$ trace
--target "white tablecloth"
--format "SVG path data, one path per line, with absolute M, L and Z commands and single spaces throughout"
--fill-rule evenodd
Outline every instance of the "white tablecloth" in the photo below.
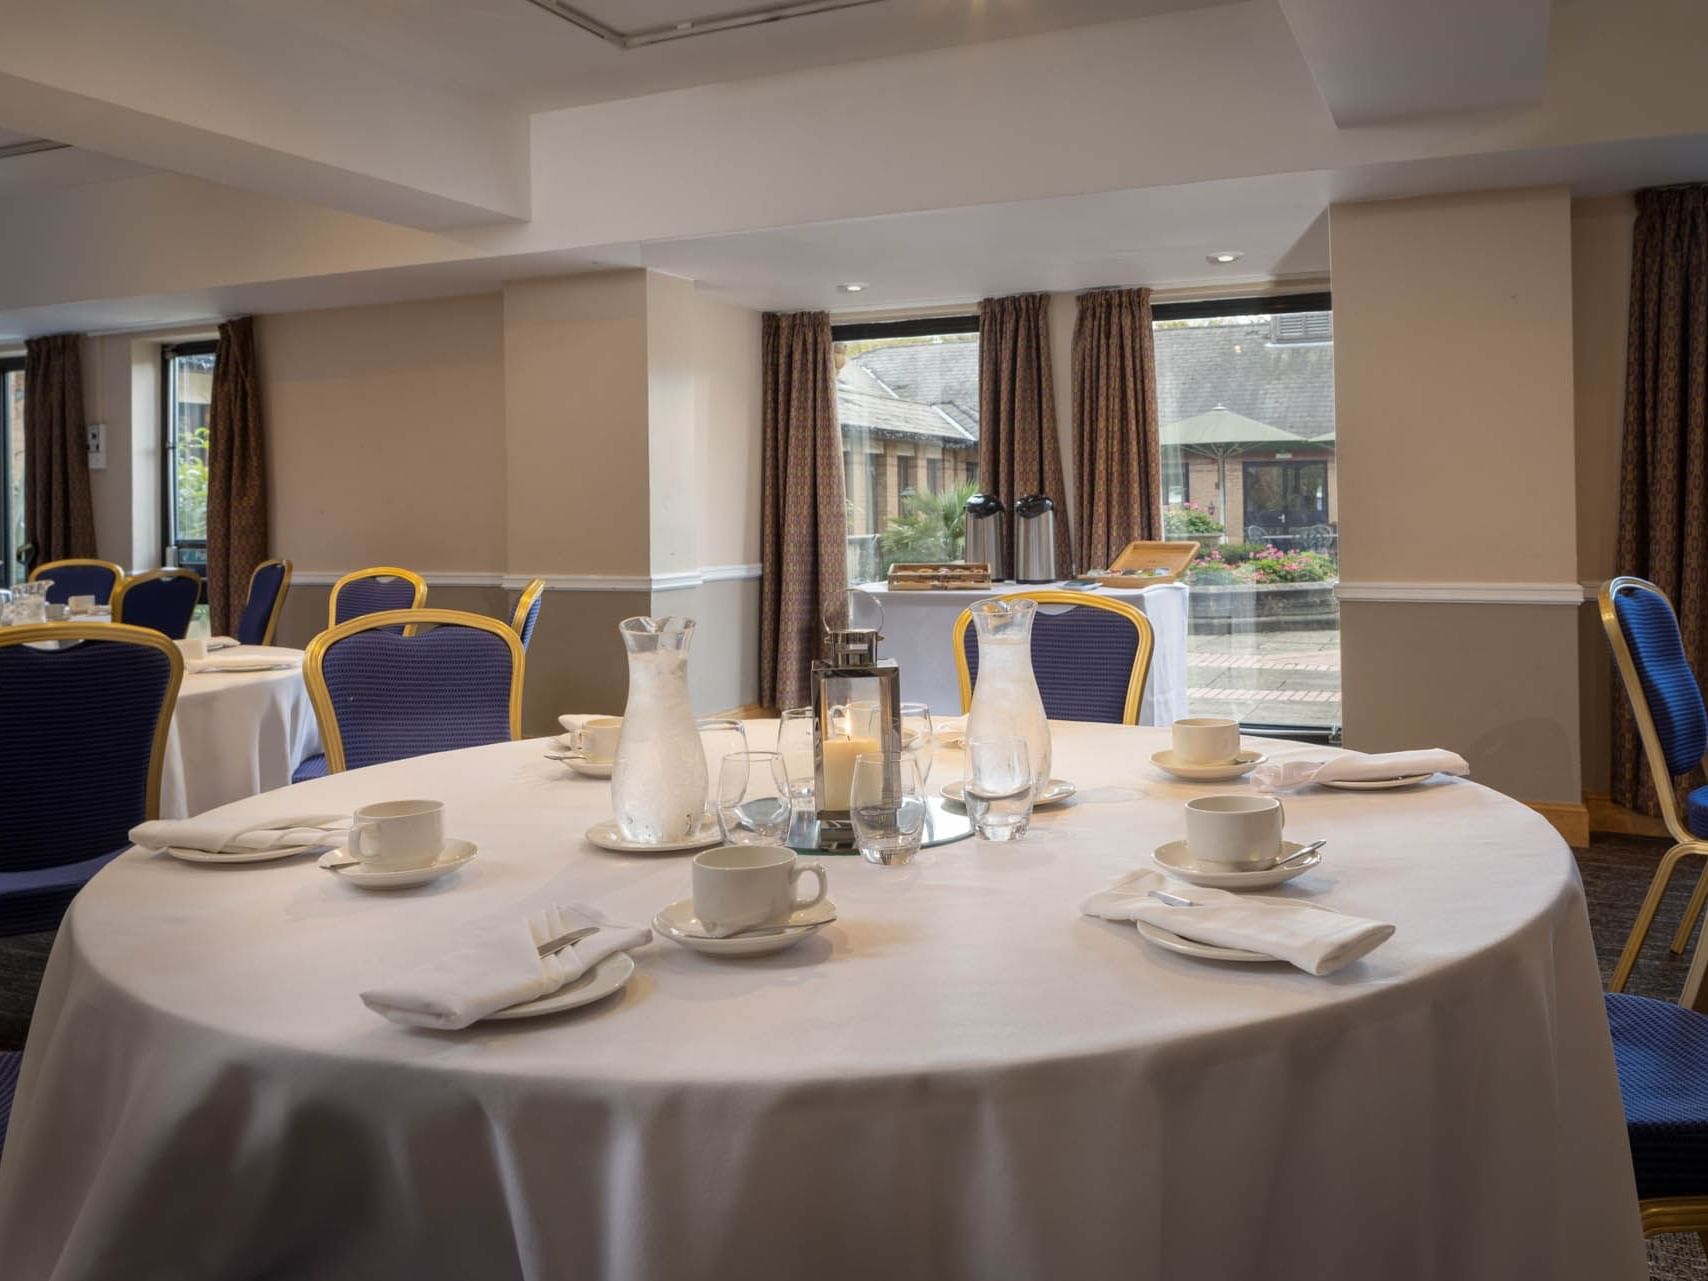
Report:
M 102 872 L 75 903 L 56 944 L 38 1005 L 0 1171 L 0 1254 L 8 1278 L 600 1279 L 1150 1279 L 1604 1281 L 1642 1277 L 1644 1264 L 1621 1112 L 1583 899 L 1568 850 L 1539 816 L 1475 784 L 1448 781 L 1396 794 L 1314 792 L 1288 798 L 1293 835 L 1331 837 L 1324 864 L 1290 891 L 1397 924 L 1397 935 L 1367 959 L 1326 980 L 1278 966 L 1218 965 L 1153 950 L 1130 927 L 1077 916 L 1076 903 L 1182 831 L 1181 801 L 1204 790 L 1164 781 L 1143 760 L 1166 736 L 1148 728 L 1057 726 L 1057 772 L 1083 789 L 1020 844 L 954 843 L 896 870 L 828 857 L 838 922 L 774 958 L 720 961 L 657 940 L 638 954 L 639 973 L 618 998 L 547 1020 L 437 1033 L 399 1029 L 360 1005 L 358 990 L 436 953 L 459 923 L 506 908 L 544 885 L 634 922 L 689 891 L 688 859 L 596 852 L 580 834 L 608 812 L 608 787 L 542 759 L 538 740 L 354 771 L 232 807 L 236 813 L 319 812 L 392 797 L 443 796 L 450 830 L 481 845 L 461 878 L 417 891 L 363 894 L 304 858 L 243 868 L 202 868 L 132 851 Z M 933 780 L 955 776 L 959 758 L 944 754 Z
M 962 711 L 951 629 L 960 612 L 973 602 L 1006 592 L 1057 589 L 1061 584 L 1034 585 L 1002 584 L 985 591 L 892 591 L 881 584 L 864 584 L 859 588 L 879 598 L 885 610 L 884 636 L 879 655 L 899 660 L 903 700 L 926 702 L 938 715 L 959 715 Z M 1152 664 L 1141 702 L 1139 724 L 1165 726 L 1187 715 L 1187 656 L 1188 588 L 1182 583 L 1133 590 L 1101 588 L 1087 595 L 1112 597 L 1138 607 L 1151 621 L 1155 638 Z
M 295 766 L 320 750 L 317 724 L 299 666 L 286 669 L 256 672 L 205 673 L 185 672 L 170 732 L 162 776 L 160 814 L 167 819 L 188 816 L 289 784 Z M 281 657 L 301 661 L 301 650 L 278 647 L 245 646 L 218 651 L 219 656 Z

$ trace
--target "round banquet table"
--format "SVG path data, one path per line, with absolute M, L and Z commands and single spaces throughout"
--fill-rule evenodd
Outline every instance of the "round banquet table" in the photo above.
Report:
M 300 668 L 303 651 L 282 647 L 242 646 L 217 651 L 217 656 L 291 661 L 289 668 L 248 672 L 185 672 L 171 726 L 162 773 L 160 815 L 168 819 L 189 816 L 290 784 L 292 772 L 302 761 L 320 750 L 317 724 Z
M 101 872 L 72 906 L 46 971 L 0 1171 L 0 1259 L 16 1278 L 540 1278 L 1147 1278 L 1554 1278 L 1642 1277 L 1644 1257 L 1608 1035 L 1581 891 L 1568 850 L 1541 818 L 1485 788 L 1451 779 L 1390 794 L 1313 791 L 1288 798 L 1291 835 L 1330 837 L 1324 863 L 1286 891 L 1397 925 L 1390 942 L 1336 976 L 1195 960 L 1153 949 L 1129 926 L 1078 916 L 1077 903 L 1181 832 L 1180 802 L 1210 789 L 1165 781 L 1144 759 L 1166 736 L 1148 728 L 1056 724 L 1056 772 L 1082 789 L 1016 846 L 963 840 L 894 870 L 824 855 L 840 919 L 810 940 L 768 959 L 718 960 L 654 939 L 620 995 L 573 1012 L 446 1033 L 395 1027 L 360 1004 L 358 991 L 434 955 L 460 926 L 543 894 L 639 923 L 689 890 L 689 855 L 629 857 L 595 850 L 581 834 L 608 813 L 608 788 L 542 758 L 542 741 L 498 745 L 360 770 L 230 806 L 232 814 L 334 811 L 389 797 L 443 797 L 450 831 L 478 842 L 480 855 L 454 877 L 415 891 L 365 894 L 301 857 L 252 866 L 202 867 L 132 850 Z M 958 775 L 959 754 L 939 751 L 933 781 Z

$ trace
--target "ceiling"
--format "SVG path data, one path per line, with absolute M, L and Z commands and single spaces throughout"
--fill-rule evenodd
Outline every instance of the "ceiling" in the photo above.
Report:
M 890 0 L 624 51 L 525 0 L 233 0 L 237 5 L 327 39 L 408 77 L 537 111 L 1025 35 L 1070 27 L 1222 5 L 1224 0 Z M 571 0 L 576 6 L 602 22 L 626 31 L 764 7 L 753 0 Z
M 62 147 L 56 149 L 0 158 L 0 202 L 70 187 L 136 175 L 150 171 L 142 165 L 78 148 Z M 0 128 L 0 149 L 39 140 L 28 134 Z

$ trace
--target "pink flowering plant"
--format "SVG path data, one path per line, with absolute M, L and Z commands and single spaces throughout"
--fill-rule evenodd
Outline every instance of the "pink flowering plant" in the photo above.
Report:
M 1218 534 L 1224 532 L 1224 526 L 1212 513 L 1195 503 L 1187 502 L 1167 506 L 1164 510 L 1164 535 L 1169 538 L 1188 536 Z
M 1308 551 L 1286 551 L 1268 544 L 1253 554 L 1225 558 L 1221 548 L 1206 548 L 1191 562 L 1184 580 L 1193 585 L 1310 583 L 1335 580 L 1338 576 L 1338 567 L 1332 558 L 1321 553 Z

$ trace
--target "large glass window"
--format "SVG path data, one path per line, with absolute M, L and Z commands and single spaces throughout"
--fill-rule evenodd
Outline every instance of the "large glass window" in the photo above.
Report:
M 834 328 L 837 407 L 842 434 L 847 512 L 848 570 L 851 583 L 881 580 L 892 563 L 958 560 L 964 545 L 963 507 L 976 488 L 979 398 L 977 318 L 969 316 L 926 321 L 841 325 Z
M 207 510 L 209 415 L 215 357 L 214 342 L 180 343 L 164 349 L 163 387 L 164 483 L 162 506 L 166 563 L 192 567 L 205 574 L 207 558 Z
M 0 559 L 0 585 L 9 585 L 24 578 L 29 549 L 26 545 L 24 480 L 25 476 L 24 400 L 25 394 L 24 361 L 21 357 L 0 360 L 0 397 L 3 401 L 3 418 L 0 422 Z
M 1333 327 L 1329 296 L 1319 295 L 1155 306 L 1154 319 L 1165 528 L 1169 537 L 1196 539 L 1202 547 L 1190 571 L 1189 702 L 1193 714 L 1232 716 L 1255 729 L 1335 738 L 1341 722 L 1338 608 L 1338 515 L 1333 386 Z

